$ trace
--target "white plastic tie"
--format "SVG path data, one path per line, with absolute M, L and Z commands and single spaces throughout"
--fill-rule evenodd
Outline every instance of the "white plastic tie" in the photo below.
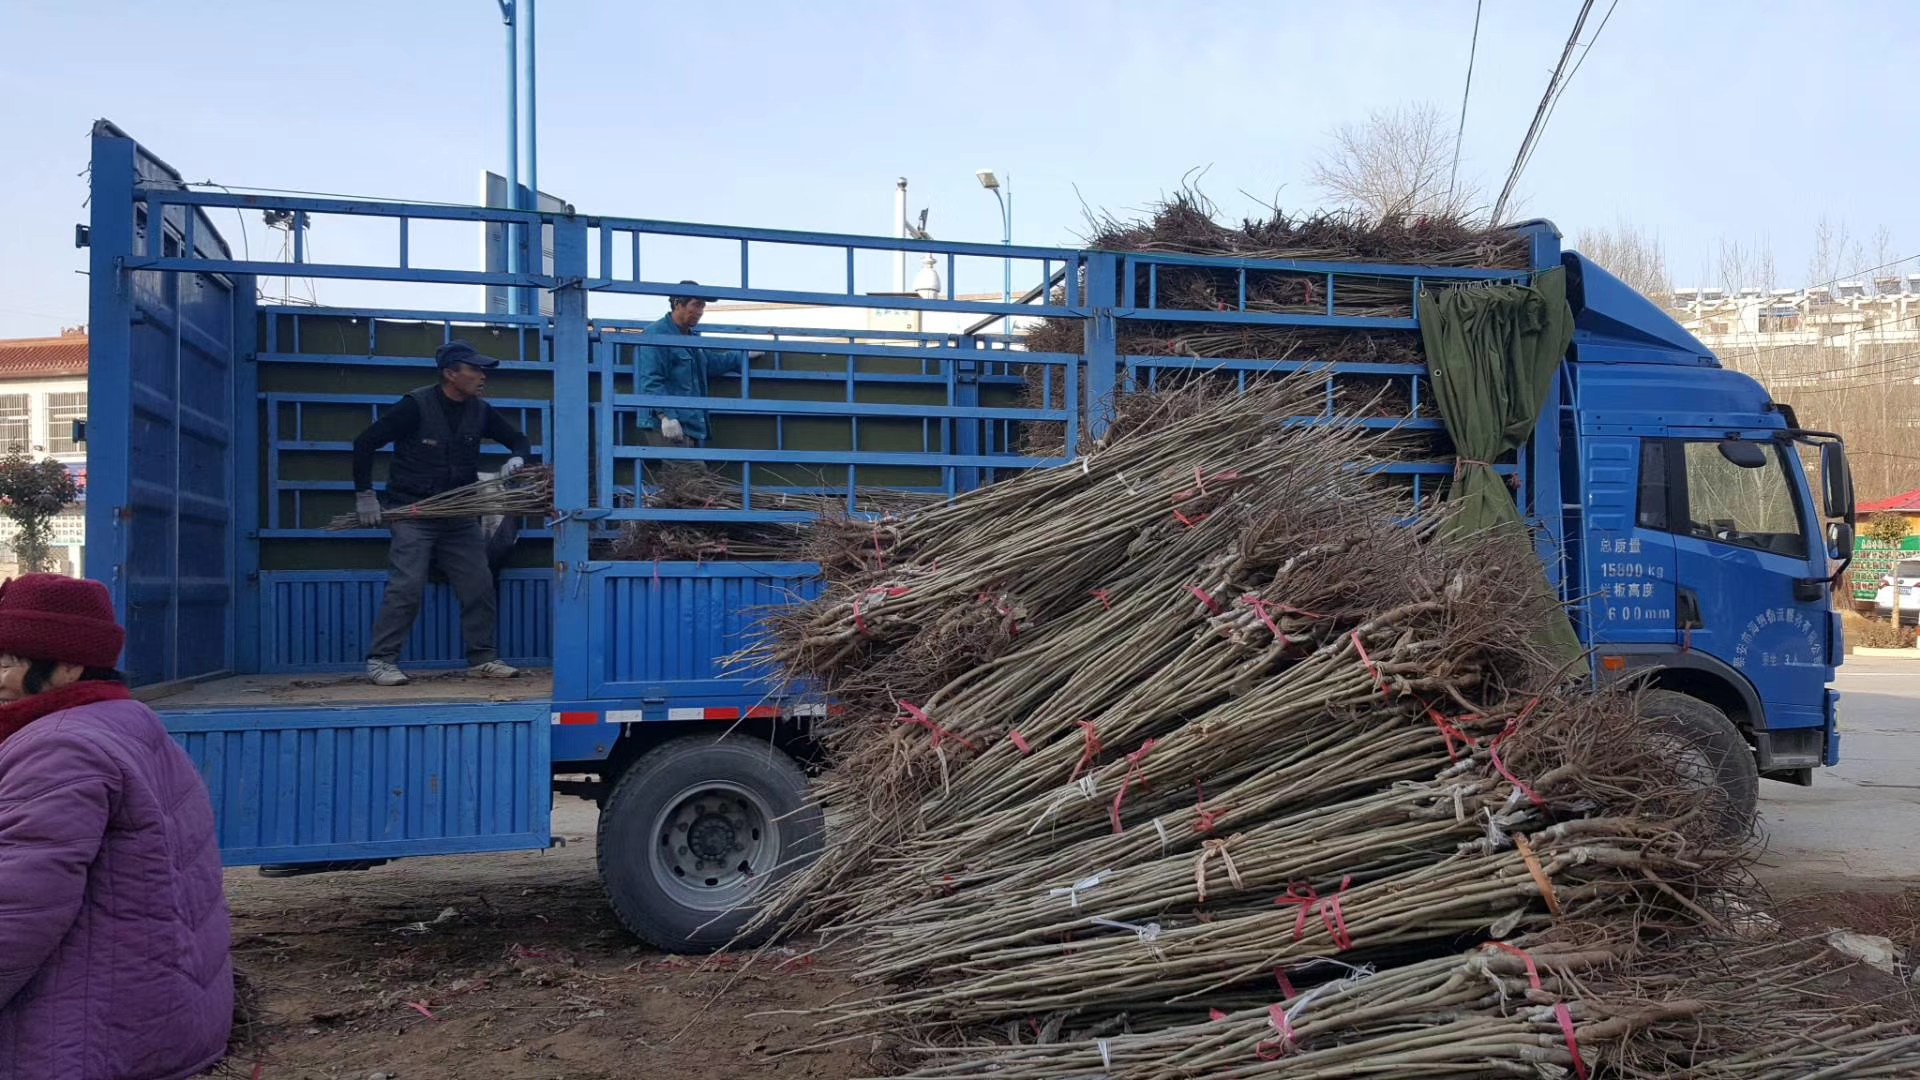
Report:
M 1096 1045 L 1102 1060 L 1103 1068 L 1111 1069 L 1112 1065 L 1109 1040 L 1103 1038 L 1096 1041 Z
M 1081 879 L 1068 886 L 1054 888 L 1049 891 L 1049 897 L 1067 896 L 1073 909 L 1079 909 L 1079 893 L 1097 887 L 1107 877 L 1112 874 L 1112 869 L 1107 869 Z
M 1156 922 L 1150 922 L 1143 925 L 1101 918 L 1094 918 L 1089 921 L 1095 925 L 1131 931 L 1136 934 L 1143 945 L 1150 945 L 1157 941 L 1163 928 Z
M 1094 774 L 1088 773 L 1077 780 L 1076 784 L 1086 801 L 1094 801 L 1096 797 L 1096 778 Z
M 1166 830 L 1160 818 L 1156 816 L 1152 819 L 1152 823 L 1158 835 L 1161 847 L 1163 851 L 1167 850 L 1170 846 L 1170 840 Z
M 1375 974 L 1374 966 L 1355 967 L 1330 959 L 1316 958 L 1312 963 L 1297 965 L 1294 970 L 1323 963 L 1336 965 L 1346 969 L 1350 973 L 1348 977 L 1316 987 L 1304 994 L 1285 1014 L 1289 1027 L 1294 1027 L 1314 1000 L 1329 993 L 1337 993 L 1350 988 Z

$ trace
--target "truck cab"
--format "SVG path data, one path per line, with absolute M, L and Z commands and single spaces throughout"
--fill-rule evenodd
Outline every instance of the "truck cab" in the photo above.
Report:
M 1724 715 L 1752 751 L 1754 771 L 1765 777 L 1808 785 L 1814 767 L 1838 761 L 1837 693 L 1828 688 L 1844 650 L 1831 591 L 1852 551 L 1852 490 L 1844 449 L 1836 435 L 1801 430 L 1790 406 L 1775 402 L 1757 380 L 1726 368 L 1666 312 L 1578 254 L 1568 253 L 1577 328 L 1568 370 L 1566 427 L 1578 446 L 1562 463 L 1580 503 L 1568 511 L 1569 558 L 1580 584 L 1568 590 L 1600 678 L 1643 677 L 1654 686 L 1696 699 Z

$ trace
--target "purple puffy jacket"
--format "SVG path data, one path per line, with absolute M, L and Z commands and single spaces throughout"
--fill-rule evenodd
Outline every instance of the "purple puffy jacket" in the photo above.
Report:
M 233 998 L 229 924 L 210 799 L 194 766 L 149 708 L 131 699 L 88 703 L 41 717 L 0 743 L 0 1080 L 47 1077 L 63 1080 L 176 1080 L 202 1073 L 221 1059 L 231 1029 Z

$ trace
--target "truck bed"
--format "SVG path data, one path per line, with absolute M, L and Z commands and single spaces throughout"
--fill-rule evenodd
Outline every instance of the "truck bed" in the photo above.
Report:
M 551 670 L 524 670 L 518 678 L 503 680 L 470 679 L 462 672 L 410 672 L 411 683 L 397 687 L 375 687 L 360 673 L 332 675 L 243 675 L 144 689 L 135 694 L 159 712 L 248 707 L 322 707 L 352 705 L 407 705 L 437 703 L 472 704 L 550 699 L 553 685 Z

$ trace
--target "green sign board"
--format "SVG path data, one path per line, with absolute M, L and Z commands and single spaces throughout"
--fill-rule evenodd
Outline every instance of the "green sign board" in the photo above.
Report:
M 1864 602 L 1872 602 L 1879 588 L 1881 579 L 1891 573 L 1896 561 L 1910 553 L 1920 552 L 1920 535 L 1903 538 L 1897 545 L 1890 545 L 1864 537 L 1856 539 L 1853 562 L 1848 572 L 1854 600 Z

